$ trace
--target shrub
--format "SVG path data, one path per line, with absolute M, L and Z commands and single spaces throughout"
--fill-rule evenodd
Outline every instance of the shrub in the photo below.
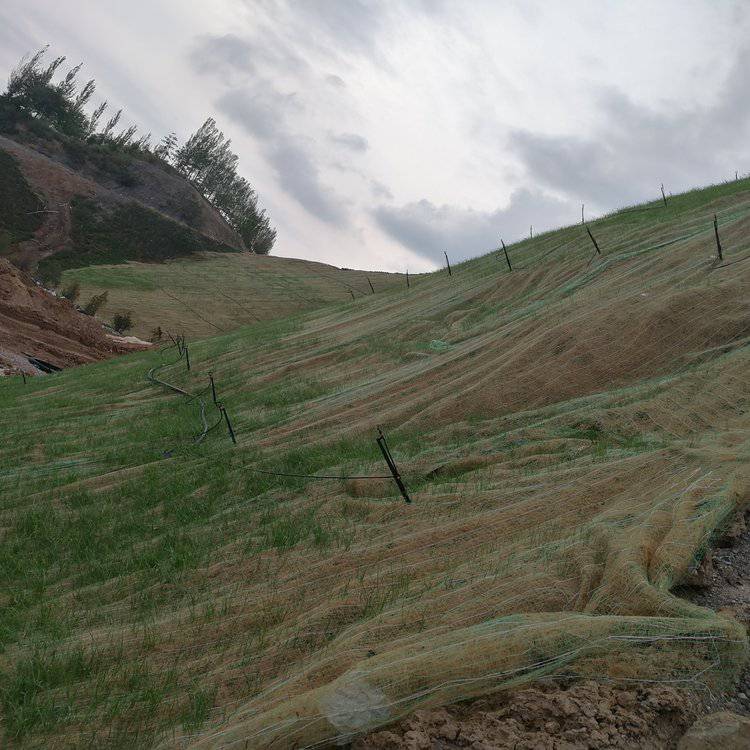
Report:
M 60 296 L 71 301 L 72 303 L 76 302 L 80 294 L 80 286 L 79 282 L 75 281 L 62 288 Z
M 113 328 L 117 334 L 121 334 L 129 330 L 133 327 L 132 314 L 130 311 L 126 312 L 116 313 L 113 318 L 112 324 Z
M 108 296 L 108 292 L 106 291 L 98 295 L 94 295 L 83 308 L 82 311 L 85 315 L 94 316 L 102 306 L 106 303 Z

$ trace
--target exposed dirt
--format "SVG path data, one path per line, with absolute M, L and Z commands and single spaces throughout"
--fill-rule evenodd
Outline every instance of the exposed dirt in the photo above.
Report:
M 567 688 L 545 684 L 511 693 L 505 692 L 467 704 L 451 706 L 430 711 L 419 711 L 391 729 L 372 733 L 352 745 L 352 750 L 395 750 L 399 748 L 422 750 L 512 748 L 516 750 L 575 750 L 611 748 L 634 750 L 673 748 L 696 717 L 697 700 L 687 692 L 667 686 L 647 686 L 625 690 L 587 680 Z
M 680 591 L 681 595 L 699 605 L 729 614 L 750 628 L 750 509 L 733 523 L 714 549 L 704 558 L 689 587 L 685 587 Z M 750 715 L 750 665 L 740 676 L 734 690 L 727 695 L 714 696 L 710 702 L 710 708 L 714 710 L 726 709 L 739 714 Z
M 18 162 L 20 170 L 32 189 L 42 198 L 46 206 L 45 221 L 33 240 L 20 243 L 10 257 L 18 267 L 31 270 L 39 260 L 69 247 L 71 228 L 69 203 L 75 196 L 83 196 L 94 199 L 102 205 L 114 205 L 135 201 L 197 231 L 211 239 L 238 249 L 245 249 L 242 240 L 211 205 L 185 180 L 152 164 L 134 161 L 132 166 L 133 184 L 128 186 L 119 185 L 111 181 L 104 181 L 96 174 L 77 170 L 65 163 L 64 153 L 58 144 L 41 142 L 32 147 L 0 135 L 0 148 L 11 154 Z M 186 203 L 194 206 L 190 223 L 184 220 L 181 212 Z
M 0 258 L 0 374 L 39 374 L 39 369 L 29 362 L 29 357 L 39 359 L 61 368 L 99 360 L 119 354 L 144 349 L 144 345 L 110 337 L 97 321 L 81 313 L 67 300 L 56 297 L 38 286 L 27 276 L 14 267 L 9 261 Z

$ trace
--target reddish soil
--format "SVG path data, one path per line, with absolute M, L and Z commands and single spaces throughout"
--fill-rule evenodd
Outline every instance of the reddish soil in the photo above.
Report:
M 452 748 L 534 750 L 600 750 L 605 747 L 620 750 L 659 750 L 674 747 L 696 717 L 696 699 L 686 691 L 660 685 L 646 686 L 625 690 L 587 680 L 567 688 L 545 685 L 513 692 L 505 692 L 473 702 L 427 711 L 418 711 L 395 727 L 372 733 L 352 745 L 352 750 L 445 750 Z
M 119 354 L 141 350 L 146 346 L 112 339 L 96 320 L 81 313 L 67 300 L 59 298 L 39 287 L 27 276 L 6 260 L 0 258 L 0 374 L 40 374 L 39 370 L 28 359 L 32 357 L 62 368 L 103 359 Z

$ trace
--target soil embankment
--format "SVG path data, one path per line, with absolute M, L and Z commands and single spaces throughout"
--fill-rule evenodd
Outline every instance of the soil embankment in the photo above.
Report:
M 6 260 L 0 258 L 0 374 L 38 374 L 42 371 L 31 360 L 35 359 L 59 368 L 82 364 L 145 348 L 145 344 L 129 343 L 110 337 L 96 320 L 81 313 L 67 300 L 59 298 L 40 287 Z

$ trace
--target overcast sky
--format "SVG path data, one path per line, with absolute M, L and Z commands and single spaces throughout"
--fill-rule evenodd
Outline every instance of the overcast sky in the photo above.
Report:
M 658 195 L 661 182 L 672 192 L 750 172 L 750 3 L 745 0 L 660 0 L 608 2 L 601 0 L 210 0 L 1 0 L 0 5 L 0 66 L 5 76 L 17 59 L 47 43 L 98 81 L 97 97 L 125 110 L 129 120 L 159 138 L 173 129 L 182 139 L 213 115 L 240 157 L 240 172 L 253 183 L 279 232 L 274 254 L 322 260 L 341 266 L 415 272 L 437 267 L 446 248 L 453 261 L 474 256 L 495 247 L 501 236 L 508 242 L 541 230 L 579 221 L 582 201 L 589 216 Z

